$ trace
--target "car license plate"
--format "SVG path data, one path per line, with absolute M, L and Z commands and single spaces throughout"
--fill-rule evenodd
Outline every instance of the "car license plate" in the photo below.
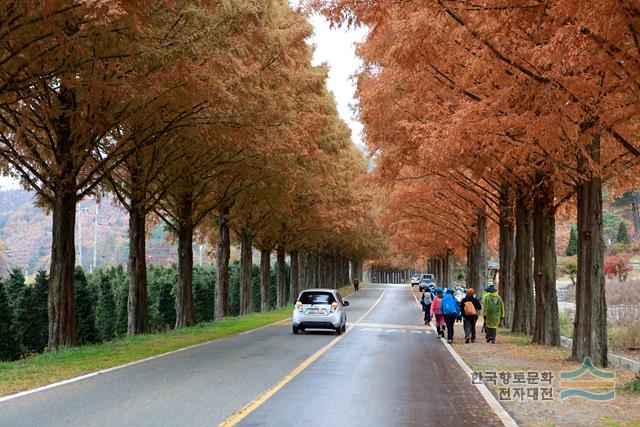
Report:
M 325 314 L 325 311 L 323 309 L 319 309 L 311 308 L 307 310 L 307 314 Z

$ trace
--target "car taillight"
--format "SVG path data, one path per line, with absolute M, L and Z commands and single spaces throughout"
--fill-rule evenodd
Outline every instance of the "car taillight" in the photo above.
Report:
M 337 302 L 333 302 L 331 305 L 331 310 L 330 310 L 332 313 L 336 311 L 338 306 Z
M 297 301 L 296 304 L 296 309 L 300 312 L 304 311 L 303 310 L 302 303 L 299 301 Z

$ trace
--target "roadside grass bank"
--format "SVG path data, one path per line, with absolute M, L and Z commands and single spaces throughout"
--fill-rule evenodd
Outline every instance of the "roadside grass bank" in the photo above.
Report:
M 192 327 L 152 334 L 146 334 L 114 340 L 100 344 L 71 348 L 65 348 L 56 353 L 47 352 L 16 361 L 0 363 L 0 397 L 82 375 L 117 366 L 186 347 L 251 330 L 290 317 L 293 307 L 288 306 L 281 309 L 239 317 L 229 317 L 219 321 L 201 323 Z
M 548 347 L 531 344 L 531 336 L 511 333 L 508 329 L 499 329 L 496 344 L 486 344 L 478 326 L 478 339 L 476 344 L 463 344 L 464 333 L 461 324 L 457 322 L 453 347 L 475 372 L 496 372 L 498 377 L 496 383 L 485 381 L 486 385 L 492 390 L 501 403 L 514 417 L 519 425 L 528 426 L 640 426 L 640 380 L 632 372 L 621 369 L 611 369 L 615 374 L 615 399 L 608 401 L 597 401 L 580 398 L 570 398 L 560 401 L 560 373 L 566 371 L 574 371 L 582 365 L 569 360 L 571 349 L 562 347 Z M 512 393 L 519 386 L 515 384 L 505 385 L 500 379 L 500 373 L 530 372 L 537 372 L 538 376 L 550 371 L 553 375 L 552 385 L 553 391 L 553 400 L 547 401 L 528 399 L 521 401 L 517 398 L 510 400 L 500 399 L 501 389 L 510 388 Z M 538 387 L 549 387 L 542 385 Z

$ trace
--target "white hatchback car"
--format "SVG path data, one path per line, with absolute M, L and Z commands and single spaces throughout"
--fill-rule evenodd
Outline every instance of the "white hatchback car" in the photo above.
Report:
M 297 300 L 293 313 L 293 333 L 296 334 L 303 332 L 307 329 L 329 329 L 334 331 L 339 335 L 346 330 L 347 317 L 345 307 L 349 306 L 349 302 L 343 300 L 338 291 L 333 289 L 306 289 L 301 292 Z

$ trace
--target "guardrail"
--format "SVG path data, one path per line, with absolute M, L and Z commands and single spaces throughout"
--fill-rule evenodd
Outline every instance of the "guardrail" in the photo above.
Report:
M 636 374 L 640 374 L 640 362 L 621 356 L 609 353 L 607 357 L 609 364 L 615 366 L 624 368 L 629 369 L 636 373 Z M 561 344 L 566 347 L 572 347 L 573 339 L 561 335 Z

